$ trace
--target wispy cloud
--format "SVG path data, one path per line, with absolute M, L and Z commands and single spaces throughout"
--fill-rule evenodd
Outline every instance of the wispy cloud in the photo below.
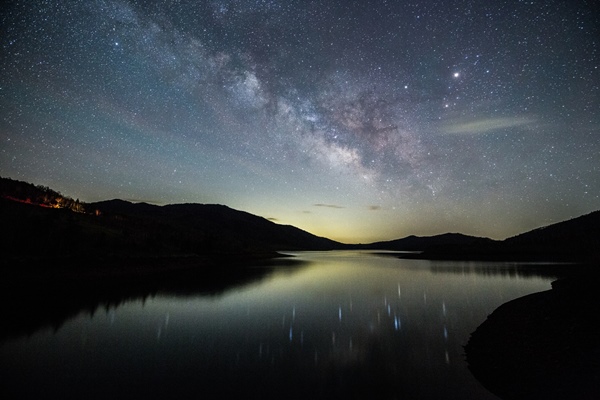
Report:
M 313 204 L 313 206 L 318 207 L 324 207 L 328 208 L 341 209 L 345 208 L 345 207 L 337 205 L 332 204 L 328 204 L 318 203 L 317 204 Z
M 445 125 L 441 128 L 443 133 L 452 134 L 469 134 L 473 135 L 477 134 L 481 134 L 496 130 L 526 126 L 536 122 L 535 118 L 527 117 L 505 117 L 503 118 L 487 118 L 471 120 L 466 120 L 458 121 L 454 123 Z

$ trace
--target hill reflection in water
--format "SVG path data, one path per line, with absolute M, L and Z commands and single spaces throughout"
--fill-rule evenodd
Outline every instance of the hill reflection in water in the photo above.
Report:
M 3 317 L 3 323 L 0 327 L 0 342 L 21 336 L 28 336 L 41 329 L 50 328 L 56 331 L 69 319 L 83 312 L 93 315 L 100 309 L 108 310 L 117 307 L 126 302 L 142 300 L 159 295 L 166 296 L 217 296 L 240 287 L 261 281 L 271 275 L 276 268 L 279 273 L 287 271 L 292 272 L 309 264 L 306 260 L 291 258 L 264 261 L 262 266 L 223 268 L 201 268 L 194 270 L 190 269 L 138 276 L 113 278 L 63 277 L 54 279 L 47 276 L 41 277 L 17 276 L 0 283 L 0 312 Z M 555 278 L 581 272 L 585 267 L 569 264 L 461 261 L 432 261 L 422 260 L 413 268 L 409 262 L 405 268 L 423 269 L 425 265 L 433 274 L 477 274 L 489 276 Z M 394 257 L 395 252 L 379 252 L 370 254 L 385 257 Z
M 274 265 L 222 273 L 222 281 L 205 287 L 206 276 L 192 274 L 176 279 L 156 278 L 142 283 L 101 281 L 69 291 L 41 284 L 37 302 L 23 296 L 10 299 L 13 309 L 28 317 L 21 323 L 12 313 L 16 325 L 0 347 L 0 372 L 6 377 L 3 390 L 18 397 L 33 398 L 42 393 L 60 393 L 61 397 L 121 397 L 236 398 L 457 398 L 494 399 L 469 373 L 462 350 L 471 333 L 491 311 L 509 299 L 549 288 L 552 278 L 533 274 L 516 278 L 506 273 L 507 264 L 499 263 L 465 269 L 461 264 L 406 260 L 357 252 L 310 252 L 294 254 L 304 263 L 296 265 L 283 258 Z M 45 302 L 44 294 L 59 300 Z M 39 329 L 53 326 L 54 332 Z
M 278 259 L 271 261 L 263 261 L 263 265 L 241 266 L 227 266 L 219 268 L 210 268 L 202 267 L 195 269 L 172 270 L 141 275 L 117 276 L 102 276 L 67 274 L 60 274 L 56 277 L 46 274 L 40 276 L 36 274 L 14 275 L 0 283 L 0 313 L 2 320 L 0 327 L 0 342 L 23 336 L 29 336 L 41 329 L 50 328 L 56 331 L 68 320 L 83 312 L 92 316 L 101 309 L 108 310 L 117 308 L 124 303 L 149 299 L 158 295 L 171 297 L 218 296 L 236 288 L 258 282 L 267 277 L 274 271 L 272 265 L 275 261 L 279 268 L 286 267 L 291 271 L 305 264 L 295 259 Z

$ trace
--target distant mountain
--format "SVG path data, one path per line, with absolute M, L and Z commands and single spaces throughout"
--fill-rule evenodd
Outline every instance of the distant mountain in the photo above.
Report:
M 502 242 L 503 252 L 511 252 L 515 254 L 531 255 L 537 258 L 548 258 L 572 260 L 600 261 L 600 210 L 585 215 L 565 221 L 532 230 L 507 239 Z
M 143 220 L 164 226 L 167 230 L 178 229 L 187 234 L 199 238 L 206 244 L 223 244 L 227 242 L 244 249 L 293 250 L 326 250 L 342 248 L 342 244 L 326 238 L 316 236 L 293 226 L 277 224 L 264 218 L 246 212 L 235 210 L 223 205 L 209 204 L 177 204 L 158 206 L 142 203 L 133 204 L 122 200 L 113 200 L 87 204 L 89 208 L 99 211 L 100 215 L 119 218 L 131 219 L 132 221 Z
M 600 211 L 596 211 L 589 214 L 572 219 L 536 229 L 501 241 L 481 240 L 468 243 L 443 246 L 431 246 L 425 249 L 423 253 L 415 257 L 431 259 L 490 260 L 545 261 L 562 261 L 595 262 L 600 261 Z
M 159 206 L 143 203 L 133 203 L 122 200 L 111 200 L 93 203 L 82 203 L 46 187 L 0 177 L 0 222 L 7 233 L 0 243 L 0 252 L 6 257 L 29 257 L 112 256 L 116 257 L 163 256 L 222 256 L 273 255 L 276 250 L 318 250 L 351 249 L 412 251 L 423 252 L 405 257 L 437 259 L 478 260 L 557 260 L 595 262 L 600 261 L 600 211 L 531 231 L 500 241 L 454 233 L 425 237 L 410 236 L 396 240 L 354 245 L 347 245 L 314 235 L 292 226 L 277 224 L 261 217 L 220 205 L 194 204 L 178 204 Z
M 356 245 L 357 248 L 366 249 L 404 251 L 424 251 L 438 247 L 479 245 L 494 242 L 492 239 L 470 236 L 458 233 L 446 233 L 433 236 L 425 236 L 421 237 L 412 235 L 404 238 L 388 241 L 384 241 L 361 245 Z
M 551 246 L 562 250 L 574 246 L 579 249 L 589 246 L 599 246 L 598 238 L 600 238 L 600 211 L 596 211 L 591 213 L 565 221 L 532 230 L 504 240 L 505 244 L 513 246 L 546 247 Z
M 7 233 L 0 243 L 0 254 L 6 259 L 78 258 L 97 260 L 101 258 L 146 257 L 181 257 L 186 256 L 243 258 L 273 256 L 277 250 L 326 250 L 343 248 L 342 243 L 316 236 L 292 226 L 277 224 L 266 219 L 221 205 L 185 204 L 158 206 L 145 203 L 133 203 L 122 200 L 112 200 L 93 203 L 81 203 L 46 187 L 0 177 L 0 223 Z

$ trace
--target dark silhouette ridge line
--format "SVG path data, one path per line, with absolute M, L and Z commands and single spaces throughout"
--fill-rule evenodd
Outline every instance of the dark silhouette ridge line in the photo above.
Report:
M 600 211 L 529 231 L 501 241 L 455 233 L 448 233 L 427 237 L 409 236 L 400 239 L 366 244 L 345 244 L 314 235 L 290 225 L 281 225 L 262 217 L 217 204 L 172 204 L 161 206 L 144 203 L 133 203 L 119 199 L 90 203 L 83 203 L 64 196 L 49 188 L 0 177 L 0 194 L 4 211 L 0 213 L 2 220 L 12 231 L 12 238 L 0 246 L 5 257 L 26 255 L 44 258 L 82 256 L 140 257 L 145 256 L 223 256 L 274 257 L 280 250 L 341 250 L 346 249 L 416 251 L 421 253 L 404 254 L 404 258 L 451 260 L 562 261 L 597 262 L 600 258 Z

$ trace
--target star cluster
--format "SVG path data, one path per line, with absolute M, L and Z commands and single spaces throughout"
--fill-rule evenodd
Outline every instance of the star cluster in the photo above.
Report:
M 12 1 L 1 10 L 0 100 L 0 175 L 50 186 L 88 202 L 115 197 L 161 204 L 185 202 L 221 203 L 346 242 L 385 240 L 412 234 L 435 234 L 450 231 L 501 238 L 600 208 L 600 15 L 590 1 L 426 1 L 404 2 L 185 0 L 168 2 L 124 0 L 59 1 Z

